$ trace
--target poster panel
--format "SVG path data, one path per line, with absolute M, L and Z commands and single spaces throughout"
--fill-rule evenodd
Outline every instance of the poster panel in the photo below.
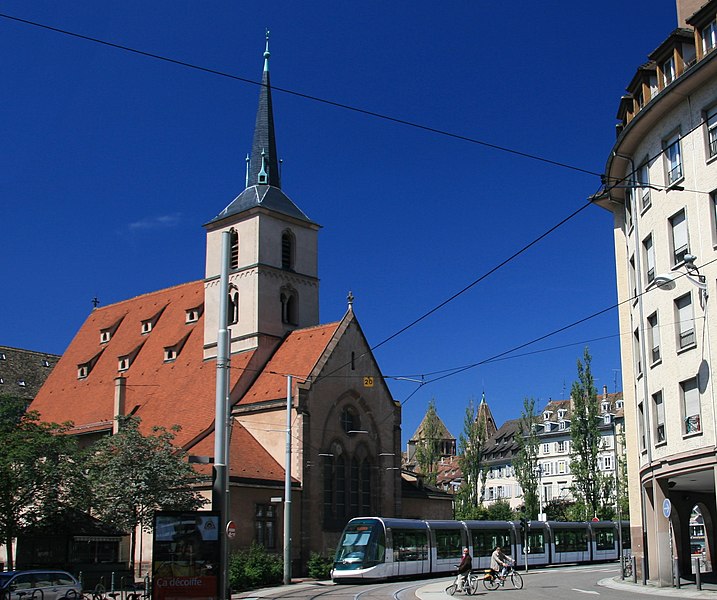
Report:
M 220 548 L 219 513 L 208 511 L 192 511 L 176 512 L 158 511 L 155 515 L 154 523 L 152 580 L 153 584 L 153 600 L 218 600 L 218 580 L 220 565 Z

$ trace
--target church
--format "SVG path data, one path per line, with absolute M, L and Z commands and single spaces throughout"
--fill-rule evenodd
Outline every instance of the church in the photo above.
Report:
M 392 397 L 353 310 L 352 295 L 342 320 L 325 324 L 319 321 L 318 226 L 282 190 L 273 115 L 267 43 L 251 153 L 247 159 L 245 190 L 206 224 L 206 267 L 204 278 L 93 309 L 30 406 L 46 421 L 73 422 L 72 432 L 85 446 L 114 431 L 118 414 L 138 417 L 145 433 L 154 426 L 181 427 L 174 442 L 192 457 L 213 456 L 222 234 L 229 232 L 229 397 L 231 408 L 228 470 L 230 495 L 228 518 L 236 523 L 237 535 L 230 543 L 230 552 L 257 542 L 279 554 L 283 545 L 283 496 L 286 464 L 287 378 L 293 381 L 291 413 L 292 555 L 294 573 L 303 573 L 311 552 L 331 553 L 348 518 L 364 515 L 402 516 L 401 407 Z M 144 575 L 152 556 L 147 536 L 134 557 Z M 197 470 L 207 476 L 206 495 L 211 496 L 211 464 L 196 464 Z

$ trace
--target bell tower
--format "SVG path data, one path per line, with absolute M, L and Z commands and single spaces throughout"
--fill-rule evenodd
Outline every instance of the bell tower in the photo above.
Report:
M 318 234 L 320 226 L 309 219 L 282 190 L 276 144 L 269 72 L 269 35 L 267 31 L 263 73 L 251 153 L 246 160 L 245 189 L 217 216 L 206 224 L 205 315 L 204 350 L 205 358 L 216 356 L 219 304 L 219 278 L 221 270 L 221 232 L 230 231 L 231 247 L 229 270 L 229 317 L 231 354 L 268 345 L 272 347 L 290 331 L 319 323 Z

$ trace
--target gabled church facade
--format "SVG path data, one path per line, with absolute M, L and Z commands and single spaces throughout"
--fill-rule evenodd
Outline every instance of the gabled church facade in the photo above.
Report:
M 393 400 L 353 310 L 353 298 L 341 320 L 322 325 L 319 320 L 318 226 L 282 191 L 273 118 L 267 44 L 252 150 L 247 162 L 244 191 L 206 225 L 206 277 L 93 310 L 31 405 L 45 421 L 74 422 L 73 433 L 89 444 L 100 436 L 113 434 L 117 414 L 138 416 L 145 432 L 156 426 L 181 426 L 175 442 L 193 456 L 212 456 L 214 448 L 214 420 L 222 233 L 229 232 L 231 243 L 229 262 L 230 400 L 232 417 L 229 447 L 230 518 L 238 530 L 229 550 L 243 548 L 255 541 L 281 554 L 284 508 L 277 498 L 283 496 L 286 463 L 287 376 L 293 376 L 291 416 L 292 546 L 295 573 L 302 573 L 311 552 L 327 553 L 335 547 L 344 524 L 354 515 L 402 516 L 400 463 L 401 405 Z M 144 575 L 151 557 L 146 538 L 135 558 Z M 211 495 L 211 465 L 196 465 L 206 477 L 207 498 Z

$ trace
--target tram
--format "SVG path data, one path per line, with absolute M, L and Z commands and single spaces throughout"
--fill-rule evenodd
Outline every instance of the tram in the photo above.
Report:
M 527 521 L 527 546 L 518 521 L 474 521 L 422 520 L 370 517 L 353 518 L 344 529 L 335 556 L 331 579 L 339 584 L 400 578 L 423 577 L 454 572 L 461 559 L 462 547 L 468 547 L 472 556 L 474 569 L 487 569 L 490 565 L 490 557 L 495 547 L 500 546 L 522 566 L 527 558 L 528 566 L 601 562 L 617 560 L 620 555 L 618 547 L 618 524 L 612 521 L 580 522 Z M 623 551 L 629 549 L 630 539 L 628 522 L 622 522 Z

